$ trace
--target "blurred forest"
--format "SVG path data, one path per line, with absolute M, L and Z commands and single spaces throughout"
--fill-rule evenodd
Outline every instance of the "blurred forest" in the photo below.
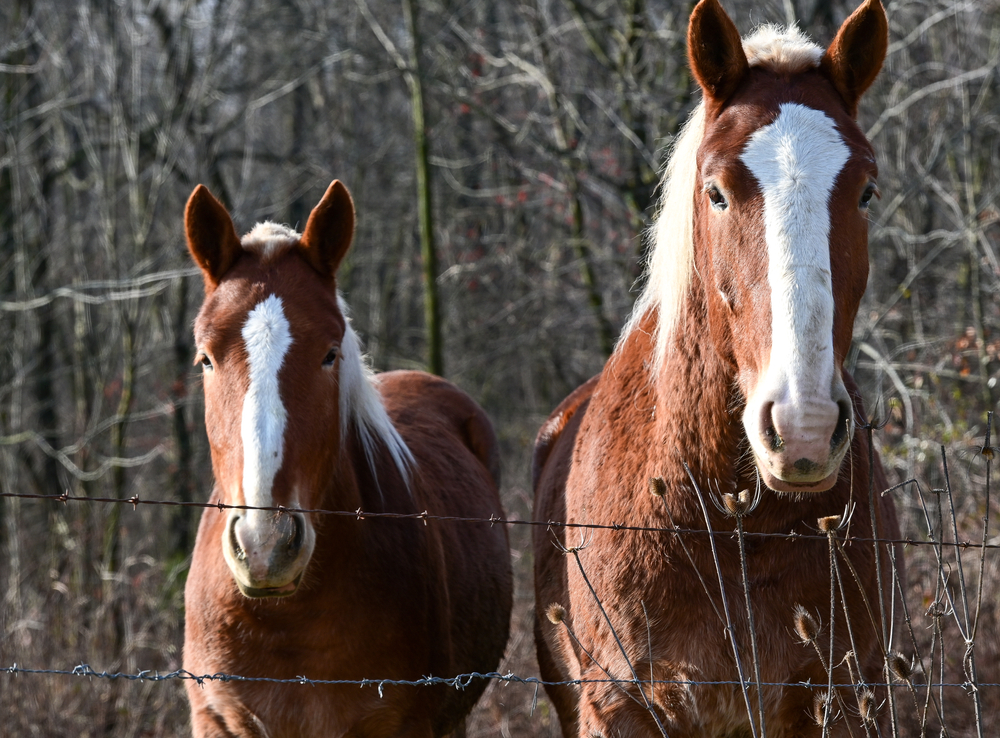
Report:
M 183 244 L 182 207 L 194 186 L 204 182 L 229 209 L 241 234 L 264 218 L 300 227 L 332 178 L 345 182 L 355 198 L 359 228 L 339 281 L 376 368 L 433 367 L 471 393 L 494 419 L 504 449 L 504 505 L 513 519 L 531 516 L 530 449 L 539 424 L 568 392 L 601 369 L 637 293 L 658 179 L 673 137 L 699 98 L 685 64 L 686 0 L 4 0 L 0 16 L 0 492 L 187 501 L 207 499 L 212 481 L 190 328 L 203 290 Z M 871 277 L 848 364 L 861 383 L 871 414 L 888 423 L 877 435 L 894 482 L 918 477 L 927 489 L 943 486 L 942 453 L 951 461 L 958 537 L 979 540 L 996 509 L 982 496 L 988 467 L 977 452 L 1000 392 L 1000 212 L 998 208 L 1000 3 L 995 0 L 890 0 L 890 53 L 880 78 L 861 104 L 860 119 L 879 155 L 881 201 L 872 207 Z M 71 503 L 0 497 L 0 667 L 69 669 L 84 662 L 99 671 L 174 670 L 181 664 L 184 580 L 198 512 L 183 508 Z M 187 709 L 180 682 L 129 682 L 21 674 L 0 676 L 1 733 L 44 736 L 154 736 L 187 734 Z M 558 735 L 553 711 L 532 686 L 493 684 L 469 723 L 470 736 Z M 794 20 L 824 46 L 854 7 L 853 0 L 723 0 L 740 29 Z M 528 533 L 511 529 L 517 586 L 512 638 L 501 671 L 535 676 Z M 945 573 L 926 548 L 907 550 L 914 621 L 940 602 Z M 992 549 L 982 570 L 980 665 L 997 662 L 998 558 Z M 975 734 L 973 701 L 960 688 L 939 698 L 952 735 Z M 961 682 L 964 644 L 945 625 L 934 631 L 942 672 Z M 908 537 L 928 536 L 916 496 L 906 488 L 895 493 Z M 1000 712 L 996 685 L 981 690 L 983 705 Z

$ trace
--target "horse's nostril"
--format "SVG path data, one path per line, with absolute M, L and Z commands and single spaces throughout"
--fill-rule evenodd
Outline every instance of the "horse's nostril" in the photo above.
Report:
M 304 541 L 304 522 L 300 515 L 293 515 L 292 520 L 293 532 L 288 544 L 288 548 L 290 553 L 294 554 L 298 552 L 302 546 Z
M 772 451 L 779 451 L 783 444 L 783 441 L 775 426 L 772 414 L 774 402 L 765 402 L 761 408 L 760 428 L 764 439 Z
M 843 400 L 837 402 L 839 410 L 837 424 L 833 433 L 830 444 L 832 449 L 838 448 L 847 438 L 852 426 L 852 418 L 853 408 L 850 402 Z
M 236 531 L 236 525 L 240 519 L 237 515 L 229 520 L 229 541 L 232 552 L 236 559 L 242 561 L 246 560 L 246 554 L 243 548 L 240 544 Z

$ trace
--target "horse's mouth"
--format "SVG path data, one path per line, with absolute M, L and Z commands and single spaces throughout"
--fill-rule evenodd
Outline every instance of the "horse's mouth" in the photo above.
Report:
M 762 482 L 769 488 L 777 492 L 794 493 L 820 493 L 828 491 L 833 487 L 839 476 L 839 466 L 830 474 L 824 478 L 818 480 L 800 481 L 781 479 L 769 471 L 764 464 L 758 460 L 757 467 Z
M 284 585 L 277 587 L 268 587 L 262 588 L 250 587 L 235 579 L 237 585 L 242 594 L 247 597 L 255 599 L 288 597 L 297 591 L 302 578 L 301 572 L 294 580 Z

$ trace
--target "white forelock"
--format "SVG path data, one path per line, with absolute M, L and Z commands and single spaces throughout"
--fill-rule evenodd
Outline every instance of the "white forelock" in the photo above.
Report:
M 767 24 L 759 27 L 750 35 L 743 39 L 743 47 L 750 66 L 760 66 L 779 72 L 794 74 L 819 65 L 824 50 L 814 43 L 795 25 L 786 28 L 778 25 Z
M 269 221 L 255 224 L 253 229 L 242 238 L 241 244 L 244 249 L 255 252 L 265 261 L 275 256 L 296 243 L 300 240 L 301 235 L 290 227 Z
M 693 238 L 694 190 L 697 179 L 697 152 L 704 134 L 705 106 L 702 102 L 694 110 L 676 139 L 661 185 L 661 206 L 647 237 L 652 241 L 646 273 L 646 283 L 621 334 L 620 344 L 635 330 L 648 310 L 654 307 L 658 309 L 658 322 L 656 339 L 656 369 L 662 364 L 668 341 L 676 326 L 690 282 L 693 265 Z

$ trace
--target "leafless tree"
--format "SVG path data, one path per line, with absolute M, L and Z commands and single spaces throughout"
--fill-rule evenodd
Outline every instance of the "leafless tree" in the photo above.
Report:
M 377 368 L 432 367 L 466 388 L 494 417 L 504 446 L 505 506 L 514 517 L 530 515 L 530 447 L 541 420 L 567 392 L 601 369 L 629 312 L 645 254 L 645 229 L 655 209 L 657 180 L 675 134 L 696 102 L 683 46 L 689 5 L 659 0 L 406 0 L 120 1 L 11 0 L 0 10 L 0 492 L 193 501 L 206 499 L 211 476 L 190 328 L 202 293 L 182 239 L 182 206 L 194 185 L 204 182 L 232 211 L 239 229 L 268 218 L 300 227 L 330 179 L 341 178 L 356 197 L 359 230 L 339 283 Z M 880 196 L 871 227 L 871 279 L 849 361 L 879 422 L 883 456 L 900 481 L 919 477 L 928 489 L 945 489 L 940 444 L 952 460 L 957 535 L 977 541 L 996 504 L 982 497 L 984 419 L 1000 398 L 1000 179 L 1000 103 L 997 92 L 1000 7 L 966 0 L 901 0 L 887 3 L 891 32 L 888 62 L 859 115 L 880 156 Z M 186 509 L 57 503 L 2 497 L 0 506 L 0 666 L 64 667 L 84 662 L 108 670 L 173 669 L 180 664 L 181 593 L 196 517 Z M 183 732 L 187 720 L 177 684 L 86 683 L 67 677 L 0 676 L 0 709 L 11 728 L 46 735 L 163 735 Z M 908 552 L 911 614 L 930 675 L 960 679 L 962 654 L 945 651 L 962 625 L 928 610 L 954 582 L 941 580 L 958 559 L 939 560 L 925 547 Z M 741 28 L 795 19 L 819 42 L 826 41 L 853 6 L 845 0 L 735 0 L 725 3 Z M 531 689 L 494 686 L 469 726 L 474 734 L 557 735 L 554 717 L 544 704 L 532 713 Z M 530 568 L 524 531 L 512 530 L 520 583 L 507 669 L 532 676 Z M 907 487 L 896 494 L 910 536 L 941 536 L 934 492 L 929 504 Z M 951 736 L 974 734 L 973 711 L 966 697 L 935 694 Z M 998 619 L 995 557 L 968 585 L 984 587 L 980 631 Z M 995 684 L 996 647 L 980 643 L 979 680 Z M 984 710 L 1000 707 L 1000 691 L 982 689 Z

